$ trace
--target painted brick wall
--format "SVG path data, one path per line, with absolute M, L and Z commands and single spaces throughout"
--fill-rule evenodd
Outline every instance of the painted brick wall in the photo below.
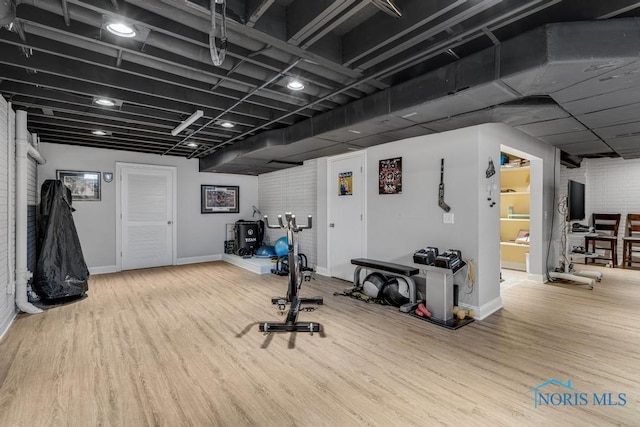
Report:
M 592 213 L 618 213 L 622 214 L 618 238 L 618 264 L 622 259 L 622 238 L 626 221 L 626 214 L 631 213 L 640 213 L 640 159 L 625 160 L 618 158 L 600 158 L 596 159 L 584 159 L 580 168 L 574 169 L 561 168 L 559 188 L 559 192 L 566 195 L 567 189 L 567 180 L 571 179 L 585 183 L 585 207 L 586 219 L 580 223 L 590 224 Z M 573 239 L 569 240 L 575 245 L 579 240 L 581 245 L 585 244 L 583 239 Z
M 34 272 L 37 260 L 36 257 L 37 232 L 36 225 L 36 206 L 38 202 L 37 175 L 37 162 L 30 157 L 28 157 L 27 168 L 27 191 L 28 195 L 27 199 L 28 203 L 27 214 L 28 214 L 27 231 L 27 236 L 28 240 L 27 245 L 27 268 L 29 271 Z
M 640 213 L 640 159 L 629 160 L 604 158 L 602 159 L 585 159 L 587 173 L 586 188 L 586 214 L 590 222 L 591 213 L 618 213 L 622 214 L 618 238 L 618 263 L 622 261 L 622 238 L 626 224 L 626 214 L 631 213 Z
M 301 166 L 261 175 L 258 182 L 259 196 L 259 208 L 263 215 L 268 215 L 272 223 L 277 222 L 277 215 L 292 211 L 300 219 L 302 224 L 306 223 L 307 214 L 317 218 L 317 160 L 311 160 L 306 162 Z M 317 232 L 315 223 L 312 229 L 303 231 L 298 234 L 299 250 L 306 255 L 310 266 L 315 266 L 317 262 Z M 274 244 L 277 239 L 285 235 L 283 230 L 267 229 L 265 236 L 265 243 Z
M 9 283 L 8 255 L 12 254 L 11 259 L 15 260 L 15 243 L 7 241 L 7 235 L 12 228 L 12 236 L 15 236 L 15 220 L 8 222 L 8 197 L 12 198 L 15 203 L 15 194 L 14 177 L 7 177 L 8 162 L 13 162 L 15 154 L 13 143 L 15 116 L 12 112 L 8 120 L 7 117 L 8 105 L 5 99 L 0 96 L 0 337 L 5 332 L 16 313 L 13 292 L 13 283 Z M 12 152 L 7 153 L 8 146 Z M 8 134 L 8 126 L 12 127 Z

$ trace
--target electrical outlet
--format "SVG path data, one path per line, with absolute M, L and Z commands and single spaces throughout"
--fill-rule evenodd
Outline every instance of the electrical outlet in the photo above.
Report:
M 454 214 L 452 213 L 444 213 L 443 216 L 443 223 L 452 224 L 454 223 Z

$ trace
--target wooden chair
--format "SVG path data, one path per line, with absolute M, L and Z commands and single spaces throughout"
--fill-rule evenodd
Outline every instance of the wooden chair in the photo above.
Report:
M 625 236 L 623 238 L 623 268 L 632 267 L 634 263 L 640 263 L 640 214 L 628 214 L 626 218 Z M 635 262 L 633 255 L 634 253 L 638 254 L 637 260 Z
M 596 249 L 605 249 L 610 251 L 611 257 L 602 256 L 594 257 L 585 257 L 585 265 L 591 259 L 593 263 L 597 259 L 609 259 L 614 268 L 617 264 L 617 237 L 621 214 L 598 214 L 594 213 L 592 216 L 592 226 L 597 234 L 592 236 L 585 236 L 585 248 L 587 252 L 596 253 Z

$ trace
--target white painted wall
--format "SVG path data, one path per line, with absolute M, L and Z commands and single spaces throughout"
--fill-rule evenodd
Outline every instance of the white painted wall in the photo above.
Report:
M 499 221 L 499 204 L 491 208 L 487 202 L 485 170 L 490 156 L 498 166 L 502 145 L 525 152 L 539 160 L 532 167 L 532 174 L 544 177 L 531 185 L 531 191 L 539 196 L 539 204 L 532 203 L 532 220 L 538 228 L 534 231 L 540 235 L 530 259 L 532 274 L 542 279 L 546 270 L 545 264 L 553 204 L 554 148 L 503 124 L 487 124 L 443 133 L 411 138 L 367 148 L 367 168 L 369 180 L 366 211 L 367 219 L 367 252 L 369 258 L 411 263 L 413 251 L 428 246 L 437 246 L 440 250 L 460 249 L 466 259 L 472 259 L 475 265 L 476 285 L 468 294 L 462 293 L 460 301 L 470 306 L 500 308 L 499 272 L 500 268 Z M 306 166 L 260 176 L 260 207 L 264 213 L 275 214 L 290 206 L 292 200 L 301 200 L 309 197 L 314 173 Z M 315 195 L 319 209 L 314 226 L 317 230 L 318 260 L 317 266 L 320 271 L 327 266 L 325 252 L 327 239 L 326 201 L 323 197 L 327 193 L 326 158 L 316 160 L 317 191 Z M 377 179 L 379 160 L 394 157 L 403 157 L 403 193 L 395 195 L 378 195 Z M 452 208 L 455 224 L 443 224 L 443 212 L 438 205 L 438 191 L 441 158 L 445 158 L 445 200 Z M 287 171 L 306 184 L 295 193 L 295 187 L 291 186 Z M 464 277 L 457 277 L 455 282 L 464 285 Z
M 317 250 L 316 269 L 320 274 L 325 274 L 328 263 L 327 258 L 328 230 L 328 212 L 326 208 L 328 205 L 328 194 L 327 189 L 328 179 L 327 175 L 328 171 L 328 162 L 326 157 L 316 159 L 317 163 L 317 181 L 316 185 L 317 191 L 317 210 L 315 227 L 316 229 L 316 248 Z
M 367 172 L 370 180 L 367 191 L 368 241 L 367 254 L 372 259 L 394 259 L 412 254 L 415 250 L 429 246 L 436 246 L 443 250 L 451 248 L 462 250 L 464 257 L 476 252 L 477 240 L 477 215 L 478 195 L 475 189 L 477 180 L 478 128 L 467 128 L 449 132 L 411 138 L 372 147 L 367 150 Z M 384 194 L 380 196 L 377 183 L 379 160 L 402 156 L 402 193 L 394 195 Z M 443 211 L 438 204 L 438 189 L 440 177 L 440 159 L 445 158 L 444 182 L 445 186 L 445 200 L 454 215 L 455 224 L 443 224 Z
M 291 212 L 301 219 L 301 223 L 305 225 L 308 214 L 313 216 L 313 228 L 298 233 L 299 251 L 305 255 L 310 266 L 316 266 L 318 262 L 318 253 L 317 234 L 322 218 L 318 218 L 318 160 L 309 160 L 300 166 L 260 175 L 258 180 L 259 192 L 259 208 L 263 215 L 268 215 L 272 223 L 277 223 L 277 215 L 281 215 L 287 212 Z M 286 235 L 285 230 L 275 229 L 267 229 L 265 233 L 265 243 L 274 244 L 277 239 Z M 324 218 L 326 224 L 326 212 L 323 212 Z
M 38 189 L 46 179 L 55 179 L 57 170 L 82 170 L 106 172 L 115 172 L 115 162 L 121 162 L 173 166 L 177 167 L 178 191 L 177 236 L 178 263 L 184 263 L 218 259 L 224 251 L 225 224 L 234 222 L 242 218 L 250 218 L 253 211 L 251 206 L 258 203 L 258 177 L 224 174 L 200 173 L 198 169 L 198 160 L 172 156 L 164 156 L 115 150 L 98 149 L 68 145 L 41 143 L 40 153 L 47 159 L 47 163 L 38 168 Z M 116 263 L 115 253 L 116 241 L 115 180 L 110 183 L 102 182 L 102 200 L 98 202 L 74 201 L 74 219 L 86 261 L 92 273 L 114 271 Z M 240 185 L 240 214 L 200 214 L 200 185 Z

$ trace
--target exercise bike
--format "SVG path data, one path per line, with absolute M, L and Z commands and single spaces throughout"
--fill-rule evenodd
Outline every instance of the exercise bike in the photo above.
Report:
M 271 323 L 267 322 L 259 324 L 259 330 L 266 333 L 277 332 L 308 332 L 312 334 L 315 332 L 321 332 L 321 326 L 319 323 L 307 322 L 297 322 L 297 317 L 302 308 L 302 304 L 310 304 L 323 305 L 323 297 L 302 298 L 298 296 L 298 292 L 302 284 L 303 278 L 300 259 L 298 252 L 298 248 L 297 233 L 303 230 L 312 228 L 312 219 L 311 215 L 308 216 L 307 225 L 297 225 L 295 216 L 288 211 L 283 218 L 282 215 L 278 215 L 278 225 L 270 224 L 266 214 L 264 217 L 267 227 L 273 229 L 285 229 L 287 233 L 289 271 L 288 286 L 286 297 L 272 297 L 272 304 L 277 305 L 281 312 L 285 312 L 287 304 L 290 304 L 290 308 L 284 323 Z M 311 311 L 316 308 L 308 309 L 307 307 L 306 311 Z

